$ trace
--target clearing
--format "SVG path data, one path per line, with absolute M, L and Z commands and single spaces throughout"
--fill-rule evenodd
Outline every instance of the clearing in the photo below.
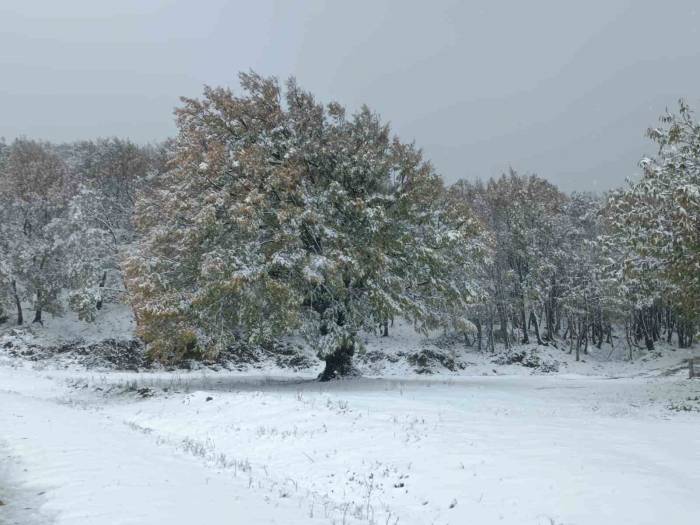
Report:
M 0 367 L 0 432 L 4 469 L 0 471 L 1 520 L 3 524 L 48 523 L 78 525 L 235 523 L 518 524 L 696 524 L 700 509 L 696 496 L 700 475 L 700 382 L 652 370 L 615 378 L 567 374 L 367 378 L 319 384 L 307 376 L 266 377 L 227 371 L 104 373 L 73 369 L 59 370 L 6 358 Z

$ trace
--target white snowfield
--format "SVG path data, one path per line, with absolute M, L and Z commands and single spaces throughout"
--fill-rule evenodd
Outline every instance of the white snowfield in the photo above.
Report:
M 322 385 L 307 378 L 264 378 L 224 372 L 94 374 L 86 371 L 38 369 L 6 358 L 0 367 L 0 477 L 0 524 L 123 525 L 262 524 L 564 524 L 697 525 L 700 515 L 700 412 L 671 412 L 667 404 L 700 396 L 700 381 L 674 376 L 608 378 L 578 375 L 358 379 Z M 146 400 L 122 391 L 150 387 Z

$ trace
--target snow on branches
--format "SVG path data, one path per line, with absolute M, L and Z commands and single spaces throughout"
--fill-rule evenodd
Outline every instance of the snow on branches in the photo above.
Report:
M 465 207 L 448 206 L 441 181 L 416 148 L 391 137 L 388 126 L 366 107 L 349 118 L 337 102 L 324 106 L 290 80 L 283 91 L 277 79 L 241 74 L 242 96 L 222 88 L 206 88 L 202 100 L 186 99 L 176 113 L 179 131 L 172 170 L 161 179 L 158 189 L 137 204 L 137 222 L 144 237 L 127 261 L 128 282 L 135 299 L 141 332 L 161 359 L 173 359 L 193 349 L 216 353 L 238 338 L 260 342 L 294 331 L 304 334 L 328 363 L 359 349 L 358 330 L 377 330 L 384 321 L 400 315 L 414 320 L 419 327 L 433 327 L 457 320 L 445 314 L 455 304 L 462 309 L 474 299 L 465 262 L 481 254 L 480 226 Z M 327 371 L 330 375 L 347 371 L 343 366 Z

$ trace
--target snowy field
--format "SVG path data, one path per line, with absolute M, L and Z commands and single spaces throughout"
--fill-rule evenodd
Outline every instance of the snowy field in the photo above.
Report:
M 69 525 L 321 523 L 428 524 L 696 524 L 700 513 L 700 411 L 700 382 L 673 372 L 682 356 L 677 354 L 643 366 L 620 368 L 614 376 L 597 375 L 592 364 L 588 374 L 531 375 L 527 372 L 483 376 L 492 368 L 474 366 L 452 376 L 367 378 L 323 384 L 312 381 L 313 374 L 265 376 L 225 371 L 102 373 L 71 368 L 60 370 L 5 357 L 0 360 L 0 501 L 0 524 L 65 524 Z

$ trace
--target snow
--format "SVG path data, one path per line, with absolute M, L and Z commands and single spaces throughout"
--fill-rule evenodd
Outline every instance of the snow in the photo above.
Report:
M 4 408 L 0 420 L 13 454 L 21 456 L 24 461 L 25 489 L 36 491 L 46 490 L 48 500 L 41 511 L 56 523 L 97 525 L 175 523 L 229 523 L 236 518 L 245 516 L 263 523 L 310 523 L 302 510 L 283 499 L 266 504 L 263 494 L 248 489 L 244 478 L 234 478 L 191 460 L 183 454 L 174 453 L 108 416 L 96 416 L 86 411 L 11 393 L 2 393 L 0 398 Z
M 669 352 L 669 357 L 636 364 L 610 363 L 614 376 L 599 374 L 599 362 L 577 363 L 578 369 L 551 375 L 533 375 L 521 366 L 496 367 L 486 362 L 473 364 L 455 374 L 418 377 L 405 368 L 393 368 L 394 377 L 356 379 L 325 384 L 313 381 L 313 375 L 241 373 L 204 371 L 188 372 L 102 373 L 74 368 L 57 370 L 6 357 L 0 360 L 0 453 L 11 460 L 0 473 L 0 499 L 8 504 L 0 509 L 1 523 L 108 524 L 276 523 L 477 524 L 696 524 L 700 508 L 696 495 L 700 480 L 700 412 L 675 412 L 667 407 L 700 396 L 700 381 L 687 380 L 678 366 L 683 356 Z M 381 343 L 387 352 L 426 346 L 405 328 L 397 327 L 392 337 L 368 340 L 370 349 Z M 24 520 L 20 512 L 36 513 Z
M 542 378 L 490 377 L 440 381 L 400 380 L 367 380 L 321 386 L 315 384 L 242 387 L 223 381 L 222 386 L 142 403 L 136 415 L 129 409 L 119 413 L 128 420 L 174 443 L 187 438 L 209 443 L 218 454 L 240 455 L 280 483 L 289 476 L 317 497 L 339 510 L 349 504 L 360 521 L 367 520 L 366 505 L 378 523 L 399 517 L 401 523 L 461 523 L 476 519 L 477 523 L 536 523 L 539 518 L 550 517 L 565 523 L 619 523 L 633 514 L 635 523 L 692 523 L 687 511 L 699 478 L 698 418 L 675 418 L 671 433 L 666 419 L 648 416 L 625 402 L 638 397 L 632 390 L 642 385 L 581 378 Z M 679 445 L 677 435 L 690 436 L 687 442 Z M 606 517 L 594 509 L 607 507 Z
M 53 315 L 45 312 L 43 325 L 33 324 L 28 324 L 12 329 L 21 342 L 45 346 L 58 346 L 62 344 L 78 342 L 89 344 L 99 342 L 108 339 L 132 339 L 135 335 L 135 322 L 130 305 L 117 303 L 106 303 L 94 322 L 84 322 L 79 320 L 76 312 L 68 310 L 62 315 Z M 25 305 L 25 316 L 33 315 L 33 311 Z M 4 335 L 0 330 L 0 336 Z

